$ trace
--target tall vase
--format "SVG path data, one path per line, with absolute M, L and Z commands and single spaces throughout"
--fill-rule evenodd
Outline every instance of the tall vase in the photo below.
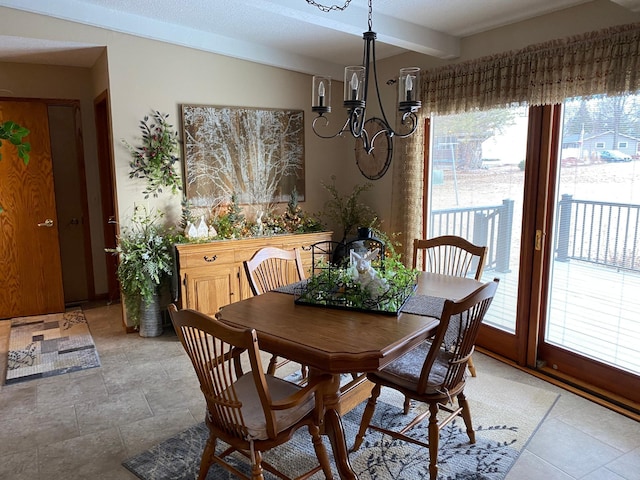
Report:
M 163 333 L 161 309 L 160 304 L 160 297 L 157 295 L 153 295 L 152 299 L 149 303 L 141 299 L 140 314 L 140 322 L 139 335 L 142 337 L 155 337 L 160 335 Z

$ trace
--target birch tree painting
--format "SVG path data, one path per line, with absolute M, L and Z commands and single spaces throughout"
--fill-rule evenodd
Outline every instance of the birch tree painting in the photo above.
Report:
M 295 186 L 300 199 L 304 198 L 304 111 L 264 110 L 247 108 L 182 105 L 187 198 L 195 208 L 206 207 L 210 209 L 229 203 L 233 194 L 237 195 L 239 203 L 250 204 L 259 212 L 271 211 L 277 202 L 287 202 Z

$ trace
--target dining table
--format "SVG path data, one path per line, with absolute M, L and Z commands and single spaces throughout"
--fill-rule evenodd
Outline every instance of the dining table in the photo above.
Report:
M 366 373 L 377 371 L 424 341 L 435 332 L 445 299 L 460 300 L 476 290 L 483 284 L 475 279 L 423 272 L 419 274 L 415 291 L 397 314 L 392 314 L 296 303 L 292 292 L 272 291 L 222 307 L 216 316 L 220 320 L 235 327 L 255 329 L 261 350 L 289 359 L 309 367 L 310 376 L 331 374 L 332 380 L 325 382 L 322 391 L 325 412 L 322 433 L 328 436 L 340 478 L 350 480 L 358 478 L 349 461 L 347 443 L 341 417 L 370 396 L 372 385 L 366 378 Z M 352 379 L 348 382 L 341 381 L 346 375 Z

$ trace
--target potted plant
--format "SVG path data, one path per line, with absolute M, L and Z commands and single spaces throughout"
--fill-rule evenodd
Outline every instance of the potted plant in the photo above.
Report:
M 174 167 L 178 159 L 176 155 L 178 144 L 178 134 L 167 120 L 169 115 L 155 111 L 150 119 L 147 115 L 140 122 L 140 129 L 142 133 L 142 145 L 134 146 L 123 140 L 124 145 L 128 148 L 132 156 L 129 178 L 141 178 L 147 180 L 147 186 L 143 193 L 147 199 L 151 194 L 156 198 L 164 186 L 170 188 L 173 195 L 182 189 L 181 181 Z
M 119 256 L 117 274 L 124 299 L 128 317 L 139 330 L 140 335 L 146 337 L 157 336 L 162 333 L 162 319 L 160 314 L 159 295 L 160 288 L 167 283 L 173 272 L 173 244 L 176 237 L 171 228 L 159 224 L 163 214 L 159 212 L 151 214 L 141 207 L 136 207 L 129 226 L 124 228 L 118 239 L 117 248 L 106 250 Z
M 7 121 L 0 124 L 0 148 L 2 145 L 2 140 L 6 140 L 16 147 L 19 158 L 27 165 L 29 161 L 29 153 L 31 149 L 30 143 L 24 141 L 24 137 L 29 134 L 29 130 L 12 121 Z M 0 206 L 0 213 L 4 210 L 0 204 Z M 2 159 L 1 148 L 0 149 L 0 160 Z
M 29 153 L 31 149 L 30 143 L 24 141 L 24 137 L 29 134 L 29 130 L 12 121 L 7 121 L 0 124 L 0 146 L 2 146 L 2 140 L 7 140 L 16 147 L 19 158 L 23 160 L 24 164 L 27 165 L 29 161 Z M 0 161 L 2 158 L 1 151 L 0 153 Z
M 368 190 L 372 187 L 372 183 L 367 183 L 359 185 L 355 185 L 351 193 L 347 195 L 339 192 L 335 184 L 336 176 L 331 176 L 332 181 L 330 184 L 322 183 L 323 187 L 329 192 L 331 198 L 326 202 L 320 216 L 340 225 L 341 229 L 341 238 L 340 243 L 345 243 L 348 236 L 354 234 L 358 227 L 365 227 L 369 228 L 374 227 L 377 223 L 377 216 L 375 211 L 367 205 L 361 202 L 359 198 L 362 193 Z

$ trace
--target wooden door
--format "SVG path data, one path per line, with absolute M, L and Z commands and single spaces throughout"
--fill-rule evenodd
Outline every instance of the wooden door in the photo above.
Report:
M 18 158 L 15 149 L 5 141 L 2 145 L 2 159 L 0 163 L 0 203 L 4 209 L 0 216 L 0 318 L 60 312 L 64 310 L 64 301 L 50 143 L 47 105 L 43 102 L 29 101 L 0 101 L 0 121 L 12 120 L 30 130 L 27 140 L 31 143 L 31 159 L 27 166 Z

